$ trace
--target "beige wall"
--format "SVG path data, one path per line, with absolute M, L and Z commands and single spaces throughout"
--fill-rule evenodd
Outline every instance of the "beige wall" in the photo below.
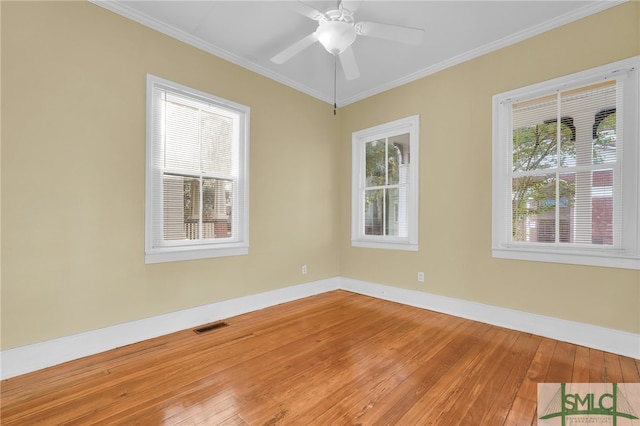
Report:
M 254 293 L 339 275 L 337 240 L 337 165 L 335 161 L 338 130 L 329 105 L 165 36 L 87 2 L 2 3 L 2 349 L 9 348 Z M 151 73 L 251 107 L 250 186 L 250 254 L 246 256 L 148 265 L 144 264 L 145 73 Z M 308 264 L 309 274 L 301 276 L 301 265 Z
M 332 117 L 330 106 L 90 4 L 66 2 L 24 3 L 1 2 L 2 60 L 2 212 L 2 350 L 235 297 L 340 275 L 640 333 L 640 272 L 634 271 L 491 259 L 490 247 L 491 135 L 491 96 L 498 92 L 639 54 L 639 3 L 626 4 L 511 47 L 468 62 L 340 110 L 338 117 Z M 251 248 L 248 256 L 144 265 L 145 76 L 148 72 L 251 107 Z M 421 115 L 421 151 L 420 252 L 412 253 L 350 248 L 350 132 L 416 113 Z M 427 283 L 417 286 L 416 271 L 425 271 Z M 309 275 L 301 276 L 300 265 L 309 265 Z
M 640 3 L 634 2 L 616 7 L 517 44 L 448 69 L 399 88 L 359 102 L 342 110 L 342 146 L 350 145 L 350 132 L 404 116 L 419 114 L 421 118 L 420 159 L 420 253 L 409 253 L 351 248 L 349 235 L 350 171 L 350 155 L 341 158 L 341 272 L 343 276 L 437 294 L 638 333 L 640 329 L 640 271 L 495 259 L 491 258 L 491 227 L 492 95 L 520 87 L 640 54 L 640 36 L 639 29 Z M 417 271 L 425 271 L 426 283 L 417 283 Z

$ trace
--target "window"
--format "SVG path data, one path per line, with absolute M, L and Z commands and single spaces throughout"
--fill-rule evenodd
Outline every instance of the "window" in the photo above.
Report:
M 640 215 L 639 206 L 640 172 L 640 155 L 638 121 L 639 84 L 638 69 L 640 62 L 638 57 L 493 96 L 493 257 L 640 269 Z
M 358 247 L 381 248 L 418 251 L 418 170 L 419 116 L 413 116 L 352 133 L 352 245 Z
M 248 250 L 248 142 L 249 108 L 151 75 L 147 75 L 147 141 L 145 262 L 150 263 L 246 254 Z

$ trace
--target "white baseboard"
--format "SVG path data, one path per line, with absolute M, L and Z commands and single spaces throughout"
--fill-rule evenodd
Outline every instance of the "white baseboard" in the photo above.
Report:
M 341 289 L 378 298 L 538 335 L 640 359 L 640 335 L 612 329 L 472 302 L 411 290 L 382 285 L 341 277 L 337 277 L 219 302 L 60 338 L 7 350 L 0 352 L 0 379 L 9 378 L 86 356 L 178 331 L 321 293 Z
M 349 291 L 378 298 L 473 320 L 502 327 L 525 332 L 562 341 L 634 358 L 640 359 L 640 335 L 628 332 L 546 316 L 468 301 L 417 291 L 382 285 L 346 278 L 340 278 L 340 288 Z
M 338 289 L 339 278 L 333 278 L 314 282 L 293 286 L 215 303 L 99 329 L 2 351 L 0 355 L 0 378 L 5 379 L 72 360 L 163 335 L 265 308 L 321 293 Z

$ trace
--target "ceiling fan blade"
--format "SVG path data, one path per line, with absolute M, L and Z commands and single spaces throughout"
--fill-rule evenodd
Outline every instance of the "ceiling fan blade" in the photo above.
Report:
M 317 41 L 317 37 L 315 31 L 282 51 L 278 54 L 271 58 L 271 61 L 277 64 L 281 64 L 287 61 L 313 44 Z
M 340 62 L 344 73 L 347 80 L 352 80 L 357 79 L 360 75 L 359 69 L 354 54 L 353 50 L 350 45 L 341 53 L 339 55 Z
M 413 45 L 417 45 L 421 44 L 424 34 L 424 30 L 416 28 L 407 27 L 370 22 L 360 22 L 355 25 L 357 33 L 361 35 L 366 36 L 390 40 Z
M 301 1 L 296 1 L 290 3 L 291 8 L 296 12 L 313 20 L 319 21 L 320 19 L 325 18 L 324 14 L 316 9 L 306 4 Z

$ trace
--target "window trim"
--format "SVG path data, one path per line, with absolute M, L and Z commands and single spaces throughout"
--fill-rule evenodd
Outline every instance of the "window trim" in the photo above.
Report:
M 248 254 L 249 246 L 249 136 L 250 108 L 246 106 L 146 73 L 146 150 L 145 175 L 146 179 L 145 188 L 145 264 L 242 255 Z M 174 245 L 164 245 L 154 246 L 153 235 L 153 224 L 154 218 L 153 211 L 154 175 L 160 172 L 154 168 L 154 160 L 156 153 L 154 145 L 153 104 L 153 91 L 156 86 L 169 88 L 174 92 L 196 100 L 233 113 L 239 115 L 239 135 L 238 154 L 239 168 L 238 185 L 240 192 L 238 203 L 241 207 L 233 219 L 238 221 L 237 226 L 238 235 L 230 241 L 203 243 L 202 241 L 189 245 L 185 245 L 179 242 Z
M 352 133 L 352 180 L 351 243 L 353 247 L 415 251 L 419 250 L 418 238 L 419 202 L 419 115 L 414 115 L 358 131 Z M 362 231 L 364 227 L 364 198 L 361 193 L 364 189 L 365 162 L 364 153 L 364 144 L 373 140 L 401 135 L 402 134 L 409 133 L 410 166 L 408 175 L 407 210 L 407 218 L 408 230 L 407 237 L 365 235 Z
M 502 93 L 493 96 L 492 213 L 492 255 L 496 258 L 537 261 L 630 269 L 640 269 L 640 198 L 638 194 L 640 187 L 640 143 L 639 118 L 640 76 L 638 71 L 640 64 L 640 55 L 595 68 Z M 556 91 L 586 85 L 600 81 L 619 78 L 624 80 L 625 85 L 622 110 L 624 127 L 622 137 L 624 154 L 621 161 L 622 197 L 622 239 L 620 249 L 584 246 L 531 246 L 511 241 L 510 195 L 511 191 L 510 161 L 503 161 L 511 151 L 511 125 L 510 104 L 546 95 Z

